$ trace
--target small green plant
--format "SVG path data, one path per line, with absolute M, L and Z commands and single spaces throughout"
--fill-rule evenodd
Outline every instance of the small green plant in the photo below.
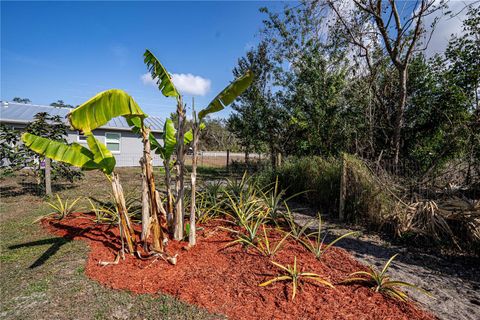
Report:
M 265 216 L 264 212 L 268 211 L 268 208 L 263 207 L 260 200 L 251 194 L 245 194 L 238 197 L 238 198 L 228 193 L 225 194 L 227 198 L 225 203 L 226 209 L 223 213 L 232 219 L 233 223 L 239 226 L 245 226 L 249 220 L 255 219 L 256 221 L 258 215 Z
M 308 272 L 300 272 L 297 264 L 296 257 L 294 257 L 294 262 L 293 266 L 288 265 L 284 266 L 271 260 L 271 263 L 285 272 L 281 275 L 258 285 L 261 286 L 267 286 L 275 282 L 282 281 L 291 281 L 293 289 L 292 298 L 292 302 L 296 295 L 297 289 L 301 283 L 302 279 L 311 279 L 316 281 L 324 285 L 333 288 L 335 287 L 329 282 L 321 278 L 321 276 L 317 274 Z
M 36 220 L 34 221 L 36 222 L 46 217 L 51 216 L 56 219 L 62 219 L 69 215 L 79 208 L 75 207 L 76 203 L 81 199 L 79 198 L 78 198 L 69 203 L 69 199 L 66 199 L 64 202 L 57 193 L 56 196 L 56 201 L 51 200 L 46 202 L 50 207 L 54 209 L 54 211 L 46 215 L 42 216 Z
M 222 194 L 223 188 L 221 181 L 211 183 L 207 183 L 203 186 L 202 190 L 196 192 L 196 207 L 198 214 L 197 221 L 200 223 L 204 223 L 213 218 L 217 216 L 221 213 L 221 208 L 224 202 L 222 198 L 223 192 Z
M 95 218 L 92 220 L 96 223 L 100 223 L 113 224 L 117 223 L 118 219 L 118 214 L 116 208 L 114 207 L 109 206 L 105 207 L 99 207 L 94 204 L 90 198 L 87 198 L 91 206 L 91 211 L 95 214 Z
M 225 229 L 235 234 L 237 239 L 229 243 L 227 247 L 237 244 L 241 244 L 244 246 L 257 246 L 257 237 L 258 231 L 260 227 L 264 223 L 266 216 L 265 212 L 257 212 L 251 216 L 247 219 L 240 221 L 240 225 L 243 229 L 242 231 L 226 228 Z
M 286 239 L 290 236 L 290 233 L 286 233 L 282 239 L 274 245 L 270 240 L 267 234 L 266 230 L 265 225 L 262 226 L 263 230 L 263 237 L 259 238 L 258 240 L 258 244 L 253 246 L 261 253 L 261 254 L 269 257 L 273 257 L 281 248 Z
M 393 260 L 397 257 L 397 253 L 389 259 L 380 272 L 373 266 L 369 266 L 369 271 L 358 271 L 350 274 L 350 278 L 343 281 L 343 283 L 348 283 L 357 282 L 365 284 L 374 289 L 375 292 L 379 292 L 401 301 L 408 301 L 408 295 L 397 288 L 398 287 L 409 287 L 417 290 L 430 297 L 432 296 L 429 292 L 419 287 L 407 282 L 401 281 L 391 280 L 387 272 L 388 269 Z
M 322 227 L 322 223 L 321 216 L 322 215 L 318 214 L 318 231 L 311 233 L 304 239 L 300 239 L 300 241 L 304 246 L 307 249 L 314 254 L 317 259 L 319 259 L 336 243 L 346 237 L 356 234 L 354 231 L 350 232 L 338 237 L 334 240 L 328 244 L 324 244 L 325 238 L 326 240 L 326 235 L 322 237 L 321 233 Z M 310 238 L 313 237 L 314 239 L 313 244 Z
M 282 201 L 285 203 L 289 200 L 294 198 L 301 194 L 307 192 L 305 191 L 297 193 L 285 198 L 286 193 L 286 189 L 280 189 L 279 184 L 278 177 L 277 175 L 275 182 L 268 186 L 266 191 L 260 189 L 260 193 L 264 204 L 270 209 L 270 219 L 276 224 L 278 224 L 278 220 L 282 216 L 278 214 L 281 207 Z
M 289 234 L 297 241 L 299 241 L 305 234 L 308 229 L 312 224 L 311 220 L 306 223 L 301 227 L 296 223 L 293 215 L 288 206 L 286 202 L 284 203 L 286 210 L 283 214 L 283 218 L 287 224 L 290 231 Z

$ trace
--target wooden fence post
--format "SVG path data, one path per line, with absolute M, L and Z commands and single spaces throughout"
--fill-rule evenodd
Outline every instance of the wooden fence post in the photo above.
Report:
M 226 167 L 228 173 L 229 170 L 230 156 L 230 152 L 227 148 L 226 161 Z
M 50 158 L 45 158 L 45 191 L 47 196 L 52 196 L 51 179 L 51 162 Z
M 340 186 L 339 208 L 339 220 L 344 222 L 345 218 L 345 204 L 347 185 L 347 167 L 346 160 L 344 155 L 342 155 L 341 169 Z

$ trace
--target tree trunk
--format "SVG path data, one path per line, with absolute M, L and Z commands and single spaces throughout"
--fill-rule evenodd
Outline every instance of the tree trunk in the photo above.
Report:
M 147 252 L 148 249 L 147 244 L 147 240 L 150 232 L 151 224 L 150 211 L 149 206 L 148 187 L 145 168 L 144 159 L 143 157 L 140 161 L 142 172 L 142 230 L 141 239 L 144 244 L 144 248 Z
M 163 252 L 163 234 L 161 225 L 164 220 L 166 223 L 166 217 L 162 217 L 159 215 L 159 211 L 156 200 L 156 191 L 154 178 L 153 173 L 152 161 L 151 156 L 151 148 L 149 139 L 150 129 L 143 126 L 142 122 L 142 135 L 144 159 L 145 175 L 146 182 L 148 189 L 148 193 L 150 213 L 151 220 L 152 238 L 152 249 L 156 251 Z
M 130 254 L 134 254 L 134 231 L 129 218 L 124 196 L 123 189 L 120 183 L 118 175 L 114 171 L 111 176 L 111 181 L 113 193 L 115 200 L 119 217 L 119 222 L 120 236 L 122 243 L 122 255 L 124 250 L 124 241 L 126 241 L 128 250 Z
M 177 157 L 176 162 L 176 202 L 174 230 L 174 240 L 182 240 L 184 236 L 184 165 L 184 142 L 185 120 L 185 113 L 183 103 L 181 98 L 179 97 L 177 104 L 178 125 L 177 136 L 177 140 L 176 153 Z
M 192 161 L 191 184 L 191 195 L 190 218 L 189 243 L 191 247 L 196 245 L 196 187 L 197 165 L 197 155 L 198 133 L 199 135 L 197 124 L 194 124 L 193 131 L 192 129 L 193 135 L 193 152 Z
M 394 146 L 394 163 L 397 167 L 399 160 L 400 153 L 401 135 L 401 131 L 403 124 L 404 113 L 406 101 L 407 93 L 407 69 L 402 67 L 403 68 L 398 68 L 399 77 L 400 95 L 398 103 L 396 110 L 396 115 L 394 127 L 393 148 Z
M 171 175 L 169 163 L 169 159 L 165 159 L 164 161 L 165 175 L 165 182 L 167 194 L 167 206 L 166 210 L 167 214 L 167 223 L 169 231 L 172 233 L 174 232 L 173 228 L 174 224 L 174 209 L 173 196 L 171 188 Z
M 51 179 L 51 162 L 50 158 L 45 158 L 45 191 L 47 196 L 52 196 Z

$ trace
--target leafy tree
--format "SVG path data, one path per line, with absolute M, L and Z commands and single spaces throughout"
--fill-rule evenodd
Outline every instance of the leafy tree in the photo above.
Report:
M 74 108 L 74 106 L 69 104 L 65 104 L 63 100 L 58 100 L 55 102 L 53 102 L 49 105 L 57 108 Z
M 199 150 L 220 151 L 229 150 L 233 152 L 237 152 L 241 151 L 239 143 L 235 136 L 228 130 L 227 123 L 226 119 L 218 119 L 207 117 L 204 121 L 205 125 L 205 129 L 200 132 Z
M 20 136 L 22 132 L 27 132 L 45 138 L 66 143 L 66 139 L 68 127 L 59 116 L 52 116 L 47 113 L 43 112 L 35 115 L 34 120 L 21 130 L 15 130 L 3 124 L 0 126 L 1 156 L 3 163 L 3 167 L 9 172 L 16 171 L 25 168 L 31 168 L 37 180 L 38 188 L 42 189 L 44 185 L 44 173 L 41 164 L 44 159 L 44 157 L 27 148 L 20 141 Z M 71 182 L 82 177 L 82 173 L 69 165 L 58 162 L 52 162 L 52 180 L 58 180 L 65 179 Z
M 277 153 L 282 152 L 284 143 L 285 121 L 286 115 L 281 107 L 276 102 L 270 86 L 273 69 L 273 65 L 268 55 L 268 47 L 267 43 L 261 42 L 258 47 L 247 52 L 246 56 L 239 59 L 238 66 L 234 68 L 233 72 L 234 76 L 238 77 L 250 69 L 255 75 L 255 79 L 252 84 L 239 98 L 232 106 L 233 110 L 235 111 L 228 121 L 229 130 L 234 133 L 237 138 L 244 149 L 248 161 L 248 154 L 252 151 L 260 152 L 264 147 L 268 148 L 271 157 L 272 165 L 275 166 Z
M 20 103 L 27 104 L 31 103 L 31 100 L 27 98 L 14 97 L 12 100 L 14 102 Z

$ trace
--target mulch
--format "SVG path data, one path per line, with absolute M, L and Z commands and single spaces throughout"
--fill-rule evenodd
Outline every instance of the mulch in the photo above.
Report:
M 178 262 L 174 267 L 161 259 L 142 260 L 127 254 L 126 259 L 115 265 L 100 266 L 99 261 L 113 261 L 120 246 L 117 227 L 93 223 L 91 215 L 76 213 L 62 220 L 45 219 L 42 223 L 51 233 L 71 239 L 87 241 L 91 248 L 85 270 L 87 276 L 110 288 L 130 291 L 134 293 L 166 294 L 174 296 L 182 301 L 207 309 L 210 313 L 226 315 L 229 319 L 406 319 L 436 319 L 432 315 L 422 310 L 412 302 L 399 302 L 360 285 L 340 284 L 351 273 L 366 268 L 344 250 L 336 247 L 331 248 L 320 261 L 293 240 L 286 241 L 275 257 L 271 258 L 260 255 L 251 248 L 247 250 L 239 245 L 224 248 L 233 239 L 231 233 L 221 228 L 226 222 L 213 221 L 201 226 L 202 230 L 198 232 L 197 245 L 189 250 L 185 250 L 186 242 L 170 241 L 167 250 L 170 255 L 178 254 Z M 295 256 L 301 271 L 317 273 L 335 285 L 335 289 L 329 288 L 310 280 L 304 281 L 292 302 L 292 284 L 287 282 L 278 282 L 266 287 L 258 287 L 259 284 L 280 274 L 280 270 L 271 263 L 272 260 L 284 265 L 292 265 Z M 271 230 L 272 239 L 279 239 L 280 235 Z

